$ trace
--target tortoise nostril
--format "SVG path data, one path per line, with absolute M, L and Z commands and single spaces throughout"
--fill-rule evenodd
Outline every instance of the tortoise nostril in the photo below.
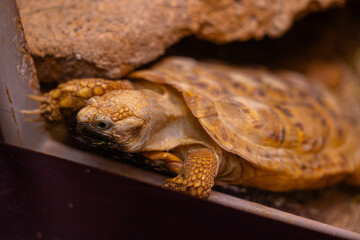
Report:
M 99 119 L 101 120 L 96 120 L 93 122 L 93 126 L 97 129 L 104 131 L 109 131 L 113 128 L 114 124 L 111 120 L 105 119 Z

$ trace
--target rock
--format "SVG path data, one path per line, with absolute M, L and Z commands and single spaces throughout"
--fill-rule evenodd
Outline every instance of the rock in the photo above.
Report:
M 186 36 L 192 35 L 218 43 L 226 43 L 232 41 L 244 41 L 250 39 L 260 39 L 266 36 L 279 37 L 289 29 L 295 20 L 309 12 L 343 4 L 345 0 L 197 0 L 124 0 L 120 1 L 114 0 L 93 1 L 89 0 L 76 1 L 72 0 L 18 0 L 22 20 L 30 50 L 34 58 L 40 80 L 44 82 L 57 81 L 63 81 L 71 77 L 95 77 L 118 78 L 123 76 L 135 68 L 154 60 L 163 54 L 167 48 Z

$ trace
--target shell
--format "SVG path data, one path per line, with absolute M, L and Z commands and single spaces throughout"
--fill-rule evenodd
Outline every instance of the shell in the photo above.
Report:
M 207 132 L 219 146 L 225 150 L 241 157 L 257 168 L 261 168 L 268 172 L 279 172 L 292 178 L 325 179 L 329 176 L 344 176 L 353 172 L 360 164 L 360 150 L 358 144 L 357 133 L 343 116 L 340 105 L 336 97 L 323 87 L 310 82 L 302 75 L 288 71 L 273 73 L 263 69 L 235 68 L 216 63 L 202 63 L 186 58 L 174 57 L 168 58 L 157 64 L 151 70 L 142 70 L 130 74 L 129 78 L 144 79 L 158 83 L 171 85 L 181 91 L 185 100 L 192 112 L 198 119 Z M 305 188 L 310 186 L 298 186 L 295 188 Z M 318 186 L 326 184 L 320 182 Z

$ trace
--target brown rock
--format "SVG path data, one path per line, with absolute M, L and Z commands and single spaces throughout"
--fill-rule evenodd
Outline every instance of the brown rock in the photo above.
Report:
M 67 0 L 18 0 L 21 15 L 30 50 L 35 59 L 39 77 L 43 81 L 64 80 L 68 77 L 93 77 L 98 76 L 110 78 L 119 78 L 133 69 L 149 62 L 162 55 L 168 47 L 185 37 L 194 34 L 198 37 L 220 43 L 238 40 L 244 41 L 252 38 L 259 39 L 267 35 L 271 37 L 279 37 L 290 28 L 294 20 L 308 12 L 342 4 L 346 0 L 241 0 L 131 0 L 107 0 L 99 1 L 83 0 L 79 1 Z
M 198 20 L 200 27 L 194 32 L 198 37 L 210 40 L 219 43 L 225 43 L 230 41 L 239 40 L 260 39 L 267 35 L 271 37 L 279 37 L 285 33 L 292 25 L 295 20 L 310 12 L 327 8 L 331 6 L 344 4 L 345 1 L 323 0 L 241 0 L 224 0 L 220 1 L 216 0 L 204 0 L 202 10 L 197 13 L 199 15 Z

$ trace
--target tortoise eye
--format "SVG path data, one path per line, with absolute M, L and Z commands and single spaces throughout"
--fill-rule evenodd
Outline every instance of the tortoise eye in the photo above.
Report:
M 109 131 L 114 127 L 114 123 L 111 120 L 107 119 L 96 119 L 98 120 L 94 120 L 93 124 L 94 128 L 95 128 L 102 131 Z

